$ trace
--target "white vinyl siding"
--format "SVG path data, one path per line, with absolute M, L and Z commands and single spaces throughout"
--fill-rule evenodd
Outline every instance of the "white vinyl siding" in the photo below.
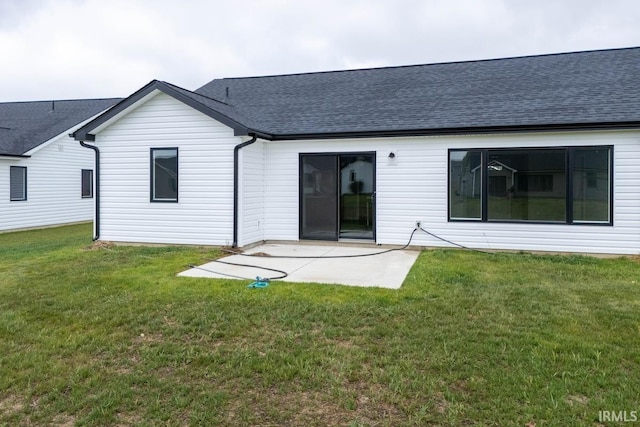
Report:
M 299 223 L 298 212 L 298 153 L 377 151 L 376 202 L 376 241 L 382 244 L 406 244 L 417 219 L 421 221 L 424 228 L 451 241 L 467 246 L 489 249 L 625 254 L 640 254 L 640 170 L 637 166 L 640 161 L 640 133 L 636 131 L 619 131 L 615 132 L 586 132 L 467 136 L 272 142 L 265 143 L 265 240 L 297 240 Z M 448 149 L 577 146 L 613 145 L 614 226 L 605 225 L 498 223 L 464 223 L 447 221 L 447 193 Z M 416 233 L 412 244 L 436 247 L 451 246 L 424 233 Z M 390 161 L 387 155 L 393 151 L 396 157 Z
M 240 137 L 234 137 L 233 130 L 167 95 L 160 93 L 102 130 L 96 136 L 96 144 L 101 152 L 101 239 L 124 242 L 198 244 L 211 245 L 231 245 L 233 237 L 233 147 L 243 141 Z M 151 203 L 150 198 L 150 148 L 179 148 L 179 203 Z
M 0 231 L 47 226 L 93 220 L 94 200 L 81 197 L 81 170 L 94 168 L 94 152 L 82 147 L 65 133 L 32 153 L 30 158 L 0 160 Z M 10 202 L 10 166 L 27 167 L 27 200 L 18 202 Z
M 470 247 L 489 249 L 620 254 L 640 254 L 640 136 L 638 131 L 589 132 L 545 133 L 455 136 L 293 141 L 258 141 L 242 149 L 239 156 L 239 201 L 238 244 L 242 246 L 261 241 L 297 241 L 299 237 L 299 157 L 301 153 L 337 153 L 376 152 L 376 243 L 405 245 L 418 220 L 429 231 L 451 241 Z M 233 148 L 247 138 L 234 137 L 232 129 L 164 94 L 146 98 L 141 104 L 98 132 L 96 143 L 101 151 L 101 239 L 126 242 L 230 245 L 233 241 Z M 491 149 L 569 146 L 613 146 L 613 225 L 505 223 L 474 223 L 448 221 L 448 150 L 476 148 Z M 149 199 L 150 168 L 149 155 L 151 148 L 177 148 L 179 152 L 179 203 L 151 203 Z M 413 245 L 431 247 L 447 247 L 451 245 L 419 231 L 414 237 Z M 392 151 L 396 158 L 388 159 Z
M 239 153 L 239 163 L 240 167 L 239 182 L 239 216 L 238 245 L 242 246 L 257 242 L 264 240 L 265 180 L 265 162 L 264 157 L 265 143 L 259 140 L 254 143 L 241 149 Z

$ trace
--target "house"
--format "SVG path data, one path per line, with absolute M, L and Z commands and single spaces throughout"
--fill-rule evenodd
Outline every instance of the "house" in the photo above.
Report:
M 93 201 L 94 157 L 90 151 L 81 147 L 68 134 L 89 119 L 115 104 L 118 99 L 97 99 L 93 100 L 76 100 L 0 103 L 0 231 L 38 227 L 93 220 Z
M 640 254 L 640 51 L 640 47 L 461 62 L 247 78 L 215 79 L 193 92 L 159 80 L 150 83 L 76 131 L 73 137 L 100 152 L 97 237 L 108 241 L 247 246 L 261 241 L 352 240 L 399 245 L 407 242 L 418 221 L 429 233 L 415 233 L 412 245 L 450 247 L 449 241 L 472 248 L 615 254 Z

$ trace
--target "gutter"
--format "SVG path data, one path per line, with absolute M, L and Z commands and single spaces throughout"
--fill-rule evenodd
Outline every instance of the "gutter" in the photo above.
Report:
M 438 136 L 477 135 L 511 133 L 553 132 L 574 131 L 624 130 L 632 130 L 640 128 L 640 121 L 623 122 L 577 123 L 532 125 L 488 126 L 422 129 L 379 130 L 365 131 L 342 131 L 318 133 L 307 133 L 271 134 L 258 132 L 254 133 L 265 140 L 274 141 L 325 139 L 375 138 L 398 137 Z
M 15 160 L 17 160 L 25 158 L 29 158 L 32 156 L 28 155 L 24 155 L 8 154 L 0 154 L 0 159 Z
M 239 220 L 238 216 L 239 214 L 238 210 L 239 204 L 239 151 L 243 148 L 256 142 L 257 137 L 254 133 L 251 139 L 243 143 L 239 144 L 234 147 L 234 173 L 233 192 L 234 190 L 233 198 L 234 196 L 233 205 L 233 240 L 232 247 L 236 249 L 238 242 L 238 228 Z
M 98 147 L 91 145 L 87 144 L 83 141 L 79 141 L 80 145 L 83 147 L 94 150 L 95 154 L 95 187 L 94 191 L 95 203 L 95 217 L 94 222 L 95 234 L 92 240 L 95 241 L 100 238 L 100 184 L 100 152 Z

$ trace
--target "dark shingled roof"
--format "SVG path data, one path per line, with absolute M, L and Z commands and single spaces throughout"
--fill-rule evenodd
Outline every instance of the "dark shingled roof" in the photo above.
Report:
M 67 131 L 71 128 L 117 103 L 120 99 L 93 99 L 89 100 L 73 100 L 0 103 L 0 155 L 18 156 L 23 155 L 27 152 L 50 139 Z
M 549 127 L 584 128 L 600 124 L 637 127 L 640 123 L 640 48 L 629 48 L 450 63 L 246 78 L 228 78 L 214 80 L 195 91 L 198 94 L 226 102 L 228 110 L 225 114 L 248 128 L 262 132 L 273 139 L 325 135 L 414 133 L 453 133 L 477 129 L 536 128 Z
M 257 77 L 215 79 L 194 92 L 163 82 L 154 80 L 104 114 L 82 127 L 73 135 L 80 140 L 94 140 L 93 131 L 157 89 L 233 128 L 236 135 L 254 134 L 266 139 L 340 138 L 346 137 L 454 134 L 545 130 L 640 128 L 640 47 L 628 48 L 437 64 Z

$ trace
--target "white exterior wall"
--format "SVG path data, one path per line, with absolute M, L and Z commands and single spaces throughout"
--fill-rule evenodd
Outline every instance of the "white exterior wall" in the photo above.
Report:
M 167 95 L 160 93 L 96 134 L 96 144 L 101 152 L 101 221 L 100 240 L 127 242 L 231 245 L 233 237 L 233 147 L 242 142 L 241 138 L 233 136 L 233 130 Z M 150 202 L 150 148 L 178 147 L 178 203 Z
M 264 168 L 265 162 L 264 157 L 265 145 L 262 141 L 258 140 L 256 142 L 241 149 L 239 153 L 239 163 L 240 167 L 239 180 L 239 199 L 238 246 L 243 246 L 264 240 L 264 227 L 265 173 Z
M 424 228 L 444 238 L 463 245 L 476 248 L 622 254 L 640 254 L 640 132 L 636 131 L 586 132 L 467 136 L 272 142 L 265 143 L 265 226 L 264 239 L 269 240 L 298 240 L 299 219 L 298 180 L 298 153 L 377 151 L 376 242 L 382 244 L 406 244 L 417 220 L 421 220 Z M 614 145 L 614 226 L 510 223 L 449 222 L 447 216 L 447 195 L 448 149 L 572 146 L 577 145 Z M 411 244 L 446 248 L 450 245 L 418 231 Z M 396 155 L 395 160 L 390 162 L 387 156 L 392 150 Z
M 94 169 L 94 152 L 82 147 L 65 133 L 35 149 L 30 158 L 16 159 L 0 159 L 0 231 L 47 226 L 93 220 L 94 198 L 81 198 L 81 169 Z M 27 167 L 27 201 L 10 201 L 10 166 Z

